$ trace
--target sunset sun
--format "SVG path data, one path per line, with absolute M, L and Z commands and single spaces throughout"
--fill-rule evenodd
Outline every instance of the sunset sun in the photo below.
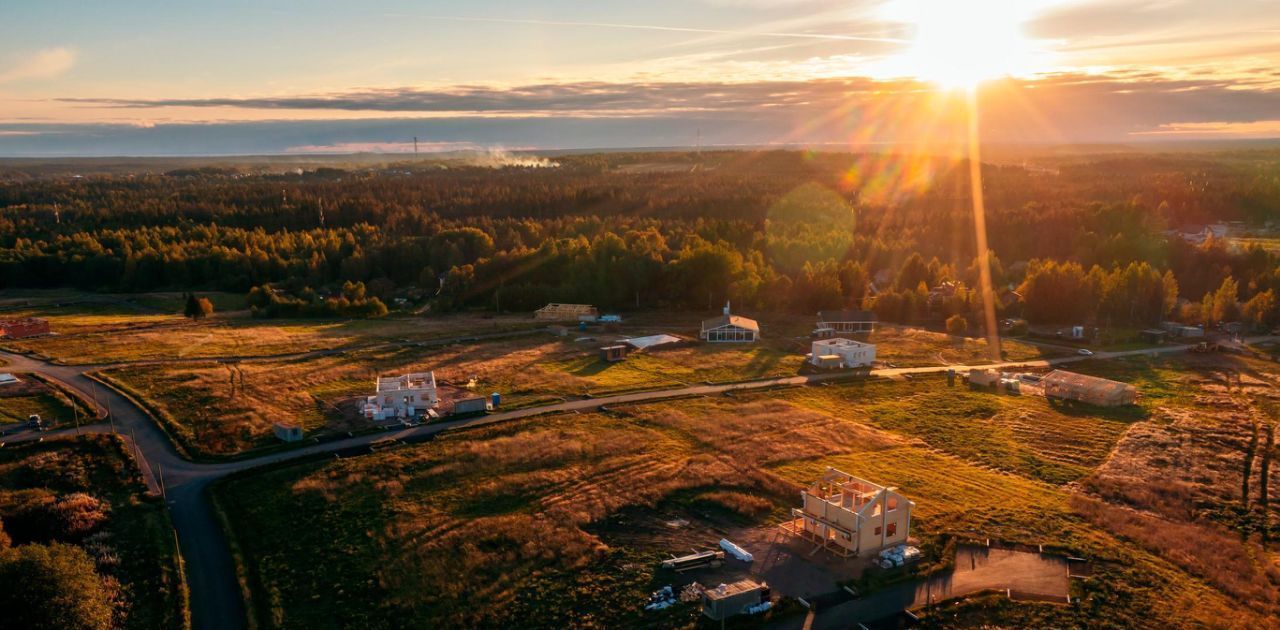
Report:
M 1023 33 L 1023 25 L 1037 3 L 1002 0 L 977 0 L 970 2 L 943 0 L 892 0 L 884 5 L 885 19 L 906 24 L 912 31 L 909 47 L 903 53 L 886 60 L 885 69 L 898 76 L 911 76 L 949 88 L 969 88 L 982 81 L 1004 76 L 1025 74 L 1039 70 L 1043 60 L 1031 40 Z

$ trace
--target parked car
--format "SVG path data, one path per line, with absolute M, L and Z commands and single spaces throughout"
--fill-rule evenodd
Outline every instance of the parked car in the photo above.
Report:
M 1082 356 L 1093 356 L 1094 354 L 1091 350 L 1085 349 L 1080 349 L 1076 352 Z
M 43 422 L 41 418 L 38 414 L 31 414 L 28 418 L 26 425 L 27 427 L 39 430 L 43 430 Z

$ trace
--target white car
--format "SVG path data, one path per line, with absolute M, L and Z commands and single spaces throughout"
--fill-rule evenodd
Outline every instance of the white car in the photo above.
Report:
M 1076 352 L 1082 356 L 1093 356 L 1094 354 L 1093 352 L 1087 349 L 1080 349 Z

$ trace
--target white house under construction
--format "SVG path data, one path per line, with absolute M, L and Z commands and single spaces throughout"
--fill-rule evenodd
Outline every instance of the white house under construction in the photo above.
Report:
M 840 557 L 848 557 L 874 552 L 886 547 L 907 542 L 914 503 L 891 487 L 884 487 L 829 467 L 820 480 L 801 493 L 803 508 L 792 510 L 792 518 L 779 526 L 783 533 L 814 544 Z
M 397 377 L 379 377 L 376 382 L 376 395 L 367 396 L 363 411 L 366 418 L 377 421 L 416 417 L 437 406 L 439 402 L 434 372 L 408 373 Z

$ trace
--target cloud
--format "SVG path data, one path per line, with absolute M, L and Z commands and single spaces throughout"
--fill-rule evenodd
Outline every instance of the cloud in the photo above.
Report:
M 67 47 L 56 47 L 40 50 L 19 59 L 0 70 L 0 84 L 33 79 L 47 79 L 57 77 L 67 72 L 75 65 L 77 58 L 77 53 L 74 49 Z
M 672 117 L 713 119 L 731 114 L 780 119 L 844 118 L 883 125 L 888 121 L 907 129 L 927 114 L 952 107 L 953 98 L 912 80 L 878 81 L 864 77 L 802 81 L 711 82 L 549 83 L 509 87 L 459 86 L 440 89 L 391 88 L 310 95 L 245 98 L 176 99 L 59 99 L 83 107 L 153 110 L 167 108 L 234 108 L 243 110 L 361 112 L 440 117 Z M 1141 130 L 1175 122 L 1249 122 L 1273 119 L 1280 106 L 1280 88 L 1208 76 L 1170 77 L 1157 74 L 1116 72 L 1108 74 L 1061 73 L 1030 79 L 1008 79 L 991 83 L 979 91 L 985 110 L 999 113 L 1005 122 L 1019 122 L 1031 116 L 1042 117 L 1064 132 L 1088 134 L 1100 125 Z
M 0 155 L 234 154 L 321 151 L 405 150 L 416 135 L 424 148 L 518 146 L 567 149 L 692 146 L 699 136 L 707 147 L 777 144 L 865 146 L 879 144 L 945 145 L 965 139 L 966 121 L 963 95 L 939 92 L 920 82 L 847 78 L 804 81 L 709 82 L 545 83 L 511 87 L 459 86 L 438 89 L 392 88 L 277 97 L 189 99 L 65 99 L 90 114 L 104 110 L 121 119 L 136 116 L 156 121 L 153 126 L 0 123 Z M 1280 111 L 1280 89 L 1265 83 L 1246 84 L 1214 75 L 1168 76 L 1146 70 L 1100 74 L 1068 73 L 992 82 L 979 90 L 982 138 L 992 142 L 1125 142 L 1164 137 L 1274 137 L 1280 134 L 1273 122 Z M 172 122 L 168 108 L 188 114 L 207 108 L 213 115 L 262 116 L 248 121 Z M 42 132 L 38 135 L 3 135 L 4 131 Z

